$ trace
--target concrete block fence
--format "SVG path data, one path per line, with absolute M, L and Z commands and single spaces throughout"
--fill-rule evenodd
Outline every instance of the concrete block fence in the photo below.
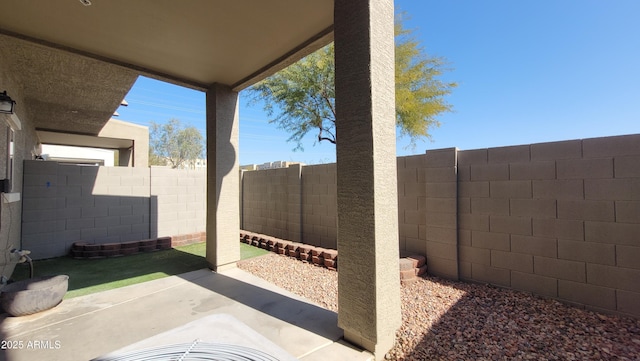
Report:
M 612 311 L 640 317 L 640 135 L 625 136 L 546 143 L 458 152 L 458 232 L 459 266 L 460 278 L 520 289 L 600 310 Z
M 455 148 L 428 151 L 424 154 L 398 158 L 398 212 L 400 251 L 426 255 L 430 275 L 486 283 L 534 293 L 592 309 L 640 317 L 640 134 L 460 151 Z M 263 171 L 250 171 L 242 175 L 242 229 L 332 250 L 337 248 L 336 164 L 324 164 Z
M 24 172 L 22 231 L 22 248 L 31 250 L 34 260 L 68 255 L 74 242 L 85 242 L 97 245 L 139 241 L 169 236 L 186 241 L 193 239 L 202 240 L 201 233 L 205 231 L 206 171 L 176 170 L 160 167 L 143 168 L 127 167 L 92 167 L 71 165 L 45 161 L 24 161 Z
M 460 151 L 455 148 L 430 150 L 425 154 L 397 158 L 399 246 L 401 252 L 426 255 L 429 273 L 440 277 L 487 283 L 534 293 L 593 309 L 640 317 L 640 134 Z M 128 242 L 171 236 L 199 239 L 206 228 L 206 172 L 175 170 L 163 168 L 80 167 L 40 161 L 24 161 L 22 248 L 32 250 L 35 260 L 68 254 L 72 244 L 81 241 L 97 244 Z M 326 249 L 337 249 L 337 193 L 335 164 L 304 166 L 297 164 L 286 168 L 242 172 L 240 179 L 240 227 L 247 231 Z

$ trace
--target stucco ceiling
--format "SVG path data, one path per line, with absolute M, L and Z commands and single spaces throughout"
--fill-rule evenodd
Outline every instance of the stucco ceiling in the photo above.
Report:
M 36 128 L 73 133 L 97 135 L 110 117 L 137 78 L 137 73 L 118 66 L 6 36 L 0 35 L 0 70 L 11 76 L 20 86 L 21 97 L 17 99 L 16 109 L 21 118 Z M 8 94 L 15 97 L 17 89 L 8 88 Z M 0 84 L 4 90 L 7 84 Z
M 91 134 L 96 134 L 113 113 L 139 73 L 203 91 L 215 83 L 223 83 L 239 90 L 268 75 L 332 40 L 333 0 L 117 0 L 90 0 L 91 6 L 84 6 L 80 0 L 3 0 L 0 22 L 0 60 L 22 87 L 23 103 L 37 128 Z

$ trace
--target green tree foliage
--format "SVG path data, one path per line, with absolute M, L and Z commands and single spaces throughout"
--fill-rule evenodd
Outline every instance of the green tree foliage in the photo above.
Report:
M 273 123 L 291 135 L 288 140 L 297 144 L 296 149 L 303 150 L 302 139 L 310 131 L 317 131 L 317 142 L 328 141 L 335 144 L 337 140 L 335 128 L 336 115 L 335 108 L 335 74 L 334 45 L 330 44 L 266 79 L 249 88 L 249 96 L 252 104 L 263 101 L 265 110 Z M 452 107 L 444 98 L 458 85 L 453 82 L 443 82 L 437 78 L 446 70 L 444 58 L 428 56 L 414 35 L 413 30 L 404 28 L 401 14 L 396 16 L 395 33 L 396 121 L 400 135 L 409 137 L 411 146 L 415 146 L 417 140 L 424 138 L 430 139 L 429 129 L 441 125 L 436 118 L 441 113 L 451 111 Z
M 174 168 L 178 168 L 187 166 L 197 159 L 202 157 L 205 149 L 204 138 L 198 129 L 192 126 L 186 127 L 177 119 L 170 119 L 166 124 L 158 124 L 151 121 L 150 130 L 150 152 L 149 163 L 152 165 L 168 165 Z

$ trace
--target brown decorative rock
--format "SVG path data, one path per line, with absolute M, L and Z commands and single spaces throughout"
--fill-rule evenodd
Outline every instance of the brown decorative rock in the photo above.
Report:
M 277 240 L 279 241 L 276 241 L 274 249 L 275 252 L 281 255 L 285 255 L 287 251 L 286 249 L 287 243 L 286 245 L 283 241 Z
M 312 257 L 312 263 L 315 265 L 320 266 L 324 266 L 324 259 L 322 256 L 314 255 Z
M 336 250 L 325 250 L 322 255 L 325 259 L 329 259 L 333 260 L 337 258 L 338 256 L 338 251 Z
M 149 239 L 145 240 L 139 241 L 139 247 L 147 247 L 151 246 L 155 247 L 157 244 L 157 239 Z
M 416 276 L 420 276 L 424 274 L 426 274 L 427 270 L 427 265 L 423 265 L 423 266 L 416 268 L 415 267 L 415 272 Z
M 267 237 L 261 237 L 259 241 L 260 241 L 259 246 L 260 248 L 264 249 L 268 249 L 268 244 L 269 238 Z
M 157 239 L 157 248 L 163 250 L 172 248 L 171 247 L 171 237 L 161 237 Z
M 107 257 L 111 257 L 120 256 L 120 250 L 101 250 L 100 252 L 100 256 Z
M 299 258 L 299 243 L 295 243 L 291 242 L 287 245 L 287 254 L 289 257 L 298 258 Z
M 92 252 L 97 252 L 101 250 L 101 245 L 97 244 L 85 244 L 83 247 L 84 252 L 85 251 Z
M 299 259 L 305 262 L 311 262 L 311 251 L 313 247 L 314 246 L 304 245 L 303 245 L 299 247 Z
M 412 270 L 415 268 L 414 263 L 410 260 L 406 258 L 401 258 L 399 261 L 399 265 L 400 271 L 407 270 Z
M 84 250 L 84 246 L 89 244 L 88 242 L 82 241 L 77 241 L 72 244 L 72 250 L 80 251 Z
M 406 285 L 414 283 L 418 281 L 420 279 L 416 277 L 412 278 L 406 279 L 401 279 L 401 284 Z
M 331 259 L 324 258 L 324 266 L 332 270 L 336 270 L 336 268 L 337 264 L 335 260 Z
M 140 241 L 128 241 L 130 242 L 125 242 L 121 243 L 121 249 L 137 249 L 139 246 Z
M 405 257 L 405 258 L 409 260 L 413 263 L 413 268 L 418 268 L 424 266 L 426 263 L 426 257 L 421 255 L 412 254 Z
M 400 272 L 400 276 L 401 280 L 411 279 L 416 277 L 416 273 L 414 269 L 412 268 L 413 269 L 405 270 L 401 270 Z
M 85 252 L 81 250 L 77 250 L 73 249 L 71 251 L 71 256 L 76 259 L 81 259 L 85 258 L 84 253 Z
M 139 253 L 138 248 L 121 248 L 120 250 L 120 254 L 125 255 L 129 255 Z
M 118 250 L 121 248 L 121 244 L 119 243 L 106 243 L 101 245 L 101 250 L 105 251 L 109 251 Z

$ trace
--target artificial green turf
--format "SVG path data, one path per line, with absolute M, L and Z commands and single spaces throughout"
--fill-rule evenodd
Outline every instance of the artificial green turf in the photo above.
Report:
M 242 260 L 251 258 L 263 255 L 269 253 L 267 250 L 249 245 L 242 243 L 240 243 L 241 247 L 240 248 L 240 257 Z
M 91 260 L 79 260 L 68 257 L 62 257 L 34 262 L 34 276 L 55 275 L 64 274 L 69 275 L 69 290 L 66 295 L 65 299 L 139 283 L 200 269 L 208 267 L 205 258 L 205 243 L 198 243 L 167 250 L 138 254 L 129 256 Z M 241 259 L 251 258 L 268 253 L 266 250 L 240 243 Z M 29 278 L 29 267 L 24 265 L 17 265 L 12 278 L 16 281 Z

